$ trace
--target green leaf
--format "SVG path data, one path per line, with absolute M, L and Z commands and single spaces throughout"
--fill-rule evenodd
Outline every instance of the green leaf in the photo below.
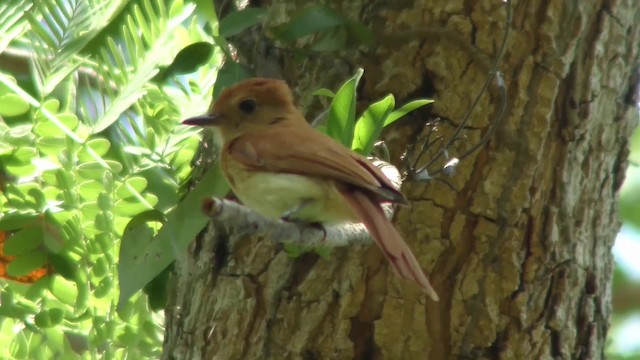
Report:
M 68 280 L 75 280 L 78 275 L 79 270 L 78 267 L 78 263 L 71 258 L 68 254 L 61 253 L 59 254 L 53 253 L 49 253 L 48 256 L 49 263 L 52 265 L 56 273 Z M 77 294 L 77 288 L 76 291 Z
M 91 181 L 86 181 L 79 184 L 78 189 L 81 197 L 85 199 L 96 199 L 101 192 L 104 191 L 104 185 L 100 182 L 93 180 L 89 180 Z
M 356 90 L 359 81 L 363 73 L 363 69 L 358 69 L 353 77 L 346 81 L 338 91 L 332 101 L 328 115 L 327 126 L 327 134 L 344 145 L 349 147 L 352 142 L 355 124 Z
M 54 98 L 52 98 L 45 101 L 41 104 L 41 108 L 43 108 L 53 114 L 57 114 L 60 108 L 60 101 Z M 44 114 L 41 109 L 38 109 L 35 114 L 36 120 L 45 120 L 48 118 Z
M 35 270 L 44 266 L 46 261 L 46 257 L 45 253 L 41 251 L 36 250 L 17 257 L 11 262 L 9 264 L 7 268 L 7 274 L 15 277 L 22 276 L 26 275 Z
M 35 213 L 10 213 L 0 218 L 0 231 L 10 231 L 24 228 L 28 225 L 33 224 L 40 219 L 39 215 Z
M 408 103 L 402 106 L 394 111 L 389 115 L 385 121 L 384 126 L 386 126 L 392 123 L 410 112 L 415 110 L 423 106 L 434 102 L 434 100 L 426 99 L 418 99 L 420 100 L 415 100 Z
M 168 289 L 171 272 L 171 267 L 167 267 L 161 274 L 157 276 L 143 288 L 143 291 L 147 296 L 149 308 L 153 311 L 158 311 L 163 309 L 166 307 L 168 300 Z
M 219 33 L 221 36 L 228 37 L 238 34 L 248 28 L 260 23 L 266 15 L 267 11 L 263 8 L 251 7 L 246 8 L 229 14 L 220 20 L 219 25 Z
M 43 244 L 43 226 L 31 226 L 17 232 L 7 239 L 4 245 L 4 255 L 17 256 L 27 253 Z
M 174 211 L 168 214 L 166 223 L 155 237 L 151 238 L 152 232 L 138 226 L 126 231 L 121 243 L 118 267 L 120 294 L 118 305 L 118 310 L 126 303 L 131 296 L 137 292 L 158 275 L 181 254 L 185 251 L 187 247 L 208 222 L 209 218 L 202 213 L 201 208 L 203 199 L 213 196 L 222 197 L 228 192 L 229 187 L 224 179 L 218 164 L 208 171 L 196 186 L 177 207 Z M 133 230 L 142 232 L 139 234 Z
M 368 155 L 371 151 L 375 142 L 379 137 L 386 119 L 389 115 L 395 106 L 395 100 L 393 95 L 389 95 L 368 107 L 356 124 L 353 141 L 351 148 L 356 151 L 364 155 Z
M 50 328 L 59 325 L 63 321 L 64 315 L 64 311 L 59 308 L 53 308 L 47 309 L 42 311 L 35 315 L 34 320 L 35 324 L 40 328 Z
M 228 60 L 223 65 L 218 73 L 214 87 L 214 100 L 218 97 L 224 89 L 234 85 L 239 82 L 246 79 L 253 77 L 252 71 L 248 68 L 238 63 Z
M 4 95 L 0 96 L 0 116 L 8 117 L 17 116 L 24 114 L 28 111 L 30 107 L 29 103 L 16 94 L 9 93 Z
M 32 160 L 37 157 L 37 150 L 32 147 L 20 147 L 13 152 L 11 159 L 16 161 L 20 164 L 30 164 Z M 4 165 L 17 165 L 9 161 L 3 161 Z
M 112 160 L 105 160 L 104 163 L 94 162 L 89 162 L 80 164 L 77 169 L 78 174 L 87 179 L 102 180 L 104 175 L 105 171 L 110 171 L 116 174 L 120 173 L 124 167 L 120 163 Z M 106 169 L 104 165 L 108 165 Z
M 12 127 L 3 137 L 4 141 L 9 144 L 17 147 L 22 146 L 30 146 L 32 142 L 35 137 L 32 132 L 33 126 L 29 124 L 30 125 L 20 125 Z
M 149 209 L 145 204 L 141 203 L 134 198 L 130 198 L 126 200 L 122 199 L 117 201 L 113 209 L 114 213 L 118 215 L 127 217 L 134 216 Z M 156 196 L 149 193 L 145 193 L 143 197 L 146 201 L 152 205 L 156 204 L 158 200 Z
M 325 88 L 322 88 L 318 89 L 311 94 L 314 96 L 322 96 L 331 98 L 335 97 L 335 93 L 329 89 Z
M 45 138 L 60 137 L 65 137 L 65 132 L 61 126 L 63 126 L 70 130 L 74 130 L 78 126 L 79 120 L 74 114 L 67 113 L 65 114 L 58 114 L 57 117 L 61 124 L 59 125 L 55 123 L 48 119 L 43 119 L 37 122 L 33 131 L 38 135 Z
M 116 189 L 116 195 L 119 199 L 123 199 L 128 198 L 134 196 L 129 188 L 131 188 L 141 194 L 147 186 L 148 182 L 145 178 L 137 176 L 134 177 L 131 177 L 125 180 L 125 182 L 119 185 Z
M 278 40 L 286 42 L 292 42 L 296 40 L 312 34 L 329 30 L 346 22 L 345 18 L 330 8 L 325 5 L 315 5 L 304 10 L 295 16 L 288 22 L 278 26 L 273 29 L 274 36 Z
M 208 63 L 213 53 L 213 44 L 206 42 L 196 42 L 185 47 L 176 55 L 172 63 L 167 68 L 156 75 L 156 79 L 160 81 L 178 75 L 192 73 L 202 66 Z
M 48 155 L 56 155 L 61 153 L 65 149 L 67 144 L 65 139 L 58 137 L 44 137 L 38 139 L 36 145 L 39 150 L 44 153 Z
M 49 288 L 50 292 L 59 300 L 63 303 L 73 306 L 75 304 L 78 293 L 78 288 L 76 282 L 69 281 L 62 277 L 54 274 L 50 277 Z
M 94 138 L 89 140 L 82 146 L 78 152 L 78 160 L 81 162 L 87 162 L 94 161 L 94 157 L 89 153 L 90 151 L 89 149 L 99 156 L 104 156 L 108 151 L 110 147 L 110 143 L 109 140 L 102 138 Z

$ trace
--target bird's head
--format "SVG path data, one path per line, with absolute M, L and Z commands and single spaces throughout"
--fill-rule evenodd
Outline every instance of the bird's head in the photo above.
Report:
M 290 89 L 284 81 L 264 78 L 254 78 L 242 82 L 223 91 L 218 99 L 214 102 L 206 115 L 198 116 L 184 120 L 182 124 L 189 125 L 218 127 L 225 142 L 229 141 L 243 133 L 257 128 L 285 121 L 304 121 L 294 104 L 293 98 Z

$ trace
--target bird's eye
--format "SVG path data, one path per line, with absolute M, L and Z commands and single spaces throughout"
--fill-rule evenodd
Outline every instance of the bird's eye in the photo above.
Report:
M 250 114 L 254 112 L 257 107 L 257 102 L 253 99 L 245 99 L 240 102 L 238 106 L 240 110 L 246 114 Z

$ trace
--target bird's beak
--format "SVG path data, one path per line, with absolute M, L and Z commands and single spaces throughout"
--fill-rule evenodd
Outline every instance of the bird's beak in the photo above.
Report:
M 215 115 L 203 115 L 189 118 L 182 121 L 182 125 L 205 126 L 213 126 L 218 124 L 221 119 L 221 116 Z

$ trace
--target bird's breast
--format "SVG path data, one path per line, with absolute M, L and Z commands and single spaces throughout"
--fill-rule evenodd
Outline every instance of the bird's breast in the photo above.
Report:
M 349 221 L 358 221 L 355 214 L 338 189 L 334 181 L 308 176 L 286 173 L 281 173 L 250 169 L 241 164 L 231 160 L 223 158 L 222 167 L 225 175 L 236 195 L 243 204 L 265 217 L 277 219 L 286 216 L 293 219 L 309 222 L 316 222 L 328 224 Z

